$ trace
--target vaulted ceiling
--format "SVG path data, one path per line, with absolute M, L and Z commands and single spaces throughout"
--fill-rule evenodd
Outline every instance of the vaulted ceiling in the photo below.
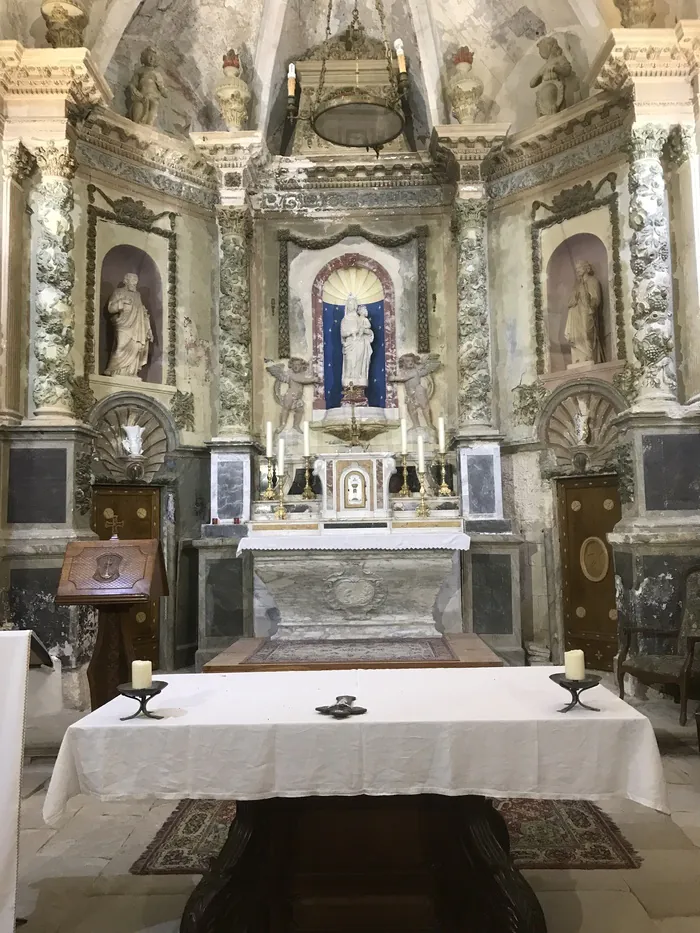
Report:
M 159 118 L 163 129 L 176 133 L 224 128 L 213 93 L 221 77 L 222 54 L 231 46 L 240 50 L 245 76 L 254 94 L 250 124 L 272 134 L 283 112 L 286 65 L 324 38 L 329 0 L 94 0 L 85 41 L 115 91 L 114 107 L 124 113 L 124 90 L 146 44 L 157 46 L 171 92 Z M 484 118 L 522 127 L 534 119 L 534 98 L 528 82 L 541 63 L 537 49 L 537 37 L 552 31 L 560 36 L 582 80 L 611 28 L 620 25 L 620 15 L 612 0 L 383 0 L 389 39 L 403 38 L 412 78 L 412 105 L 423 133 L 451 119 L 444 86 L 453 52 L 464 44 L 475 52 L 474 71 L 484 82 Z M 29 46 L 45 46 L 45 28 L 40 13 L 40 0 L 0 0 L 0 38 L 18 40 Z M 672 26 L 677 19 L 698 17 L 698 0 L 657 0 L 656 26 Z M 334 33 L 348 24 L 355 0 L 333 0 L 331 28 Z M 357 0 L 361 18 L 369 34 L 381 36 L 374 0 Z

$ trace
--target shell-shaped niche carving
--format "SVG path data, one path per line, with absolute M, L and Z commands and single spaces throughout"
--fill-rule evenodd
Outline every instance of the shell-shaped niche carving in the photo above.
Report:
M 612 460 L 619 441 L 619 431 L 613 420 L 619 411 L 611 400 L 592 391 L 582 391 L 570 395 L 563 399 L 551 414 L 546 426 L 545 439 L 555 456 L 559 467 L 568 471 L 582 472 L 602 468 Z
M 98 434 L 95 444 L 96 454 L 103 465 L 115 479 L 151 482 L 163 464 L 168 448 L 167 436 L 164 428 L 153 413 L 144 408 L 127 405 L 112 408 L 102 416 L 96 426 Z M 140 427 L 141 452 L 137 457 L 129 452 L 128 436 L 134 432 L 124 430 L 124 428 Z

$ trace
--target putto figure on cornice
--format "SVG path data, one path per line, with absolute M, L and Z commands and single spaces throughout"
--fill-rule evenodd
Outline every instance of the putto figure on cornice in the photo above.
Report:
M 167 97 L 167 90 L 164 77 L 158 68 L 158 51 L 152 47 L 148 47 L 142 51 L 140 59 L 141 64 L 135 71 L 127 90 L 129 98 L 129 107 L 128 116 L 134 123 L 155 126 L 161 99 Z

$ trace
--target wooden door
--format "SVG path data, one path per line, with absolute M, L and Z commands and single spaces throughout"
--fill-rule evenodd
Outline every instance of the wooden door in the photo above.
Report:
M 160 539 L 160 489 L 150 487 L 118 487 L 96 486 L 93 491 L 92 527 L 100 539 L 107 540 L 112 536 L 114 527 L 122 540 L 148 539 Z M 128 622 L 136 658 L 152 661 L 154 668 L 160 667 L 159 652 L 159 600 L 152 600 L 146 605 L 136 606 L 131 609 Z
M 617 648 L 617 616 L 614 579 L 613 556 L 607 537 L 621 517 L 620 504 L 616 478 L 612 477 L 598 477 L 589 479 L 561 480 L 558 489 L 559 519 L 562 561 L 565 649 L 578 648 L 584 650 L 587 667 L 596 670 L 611 671 Z

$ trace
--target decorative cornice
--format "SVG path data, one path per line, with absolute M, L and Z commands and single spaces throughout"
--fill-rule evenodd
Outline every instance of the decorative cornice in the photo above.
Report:
M 482 181 L 484 162 L 495 147 L 501 147 L 509 132 L 509 124 L 467 124 L 457 125 L 451 124 L 433 128 L 430 144 L 430 154 L 435 164 L 441 167 L 443 173 L 449 181 L 469 183 Z
M 607 134 L 623 126 L 629 115 L 629 101 L 625 99 L 611 100 L 601 95 L 596 95 L 553 117 L 539 120 L 532 128 L 506 139 L 500 147 L 496 147 L 488 156 L 485 172 L 490 183 L 545 161 Z
M 72 104 L 79 107 L 109 104 L 113 96 L 109 86 L 96 67 L 88 50 L 84 48 L 32 49 L 23 48 L 19 43 L 2 41 L 0 45 L 0 95 L 8 109 L 18 98 L 64 97 Z M 26 112 L 20 115 L 26 118 Z
M 680 20 L 676 25 L 675 32 L 679 47 L 685 56 L 692 73 L 696 72 L 700 66 L 700 21 L 696 20 Z
M 200 133 L 190 133 L 190 139 L 202 159 L 209 165 L 221 188 L 230 189 L 243 188 L 249 180 L 248 175 L 254 162 L 258 171 L 269 162 L 269 155 L 265 147 L 262 135 L 259 131 L 249 130 Z

